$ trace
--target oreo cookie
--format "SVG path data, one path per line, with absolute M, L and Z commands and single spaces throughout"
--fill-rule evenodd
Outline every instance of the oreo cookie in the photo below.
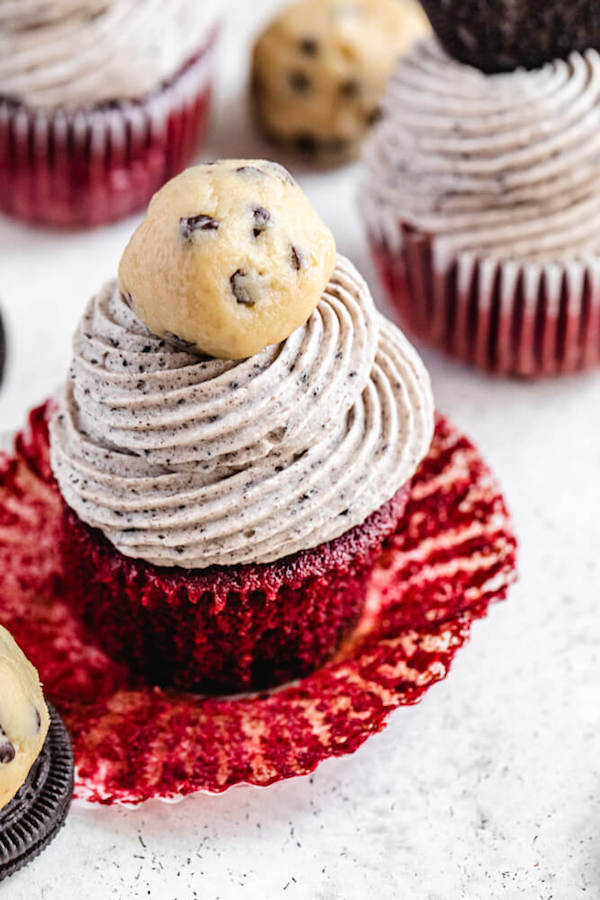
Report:
M 71 743 L 67 730 L 54 708 L 48 704 L 51 720 L 49 731 L 44 745 L 25 782 L 15 796 L 0 812 L 0 882 L 17 871 L 37 856 L 54 838 L 64 823 L 72 799 L 74 780 L 74 767 Z
M 600 49 L 600 4 L 595 0 L 559 0 L 553 3 L 546 0 L 488 0 L 484 4 L 478 0 L 421 0 L 435 32 L 445 50 L 459 61 L 476 67 L 487 73 L 511 71 L 519 67 L 532 69 L 558 58 L 566 58 L 572 51 L 583 51 L 589 48 Z

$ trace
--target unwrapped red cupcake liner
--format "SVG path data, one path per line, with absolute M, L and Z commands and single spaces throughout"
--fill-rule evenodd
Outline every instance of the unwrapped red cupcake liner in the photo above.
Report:
M 240 782 L 260 786 L 310 772 L 324 759 L 353 752 L 372 734 L 382 729 L 391 710 L 419 701 L 430 686 L 446 676 L 456 651 L 467 641 L 472 621 L 485 615 L 491 602 L 503 598 L 515 575 L 516 542 L 501 491 L 473 444 L 442 417 L 438 419 L 430 452 L 411 481 L 406 513 L 397 534 L 388 540 L 370 582 L 364 616 L 336 656 L 312 674 L 274 690 L 231 697 L 213 697 L 158 688 L 111 658 L 98 646 L 93 633 L 64 599 L 64 580 L 59 549 L 63 504 L 49 467 L 48 408 L 42 405 L 31 414 L 27 428 L 16 439 L 14 452 L 0 457 L 0 622 L 8 628 L 38 669 L 48 698 L 57 706 L 72 734 L 76 766 L 75 797 L 92 802 L 136 804 L 151 798 L 173 800 L 198 790 L 220 792 Z
M 215 28 L 202 49 L 182 67 L 173 78 L 156 91 L 139 100 L 113 102 L 76 110 L 29 108 L 24 104 L 0 97 L 0 210 L 31 223 L 64 226 L 91 226 L 115 220 L 145 206 L 155 191 L 167 180 L 179 172 L 191 159 L 205 130 L 210 99 L 210 74 L 216 34 Z
M 564 374 L 600 365 L 600 257 L 563 264 L 547 264 L 497 260 L 463 252 L 442 269 L 435 265 L 433 237 L 400 224 L 398 246 L 390 247 L 381 236 L 370 235 L 371 250 L 382 282 L 404 328 L 418 338 L 469 364 L 494 374 L 533 377 Z
M 265 565 L 214 566 L 203 570 L 163 568 L 122 555 L 98 530 L 88 527 L 65 505 L 61 543 L 67 598 L 76 611 L 97 634 L 102 645 L 113 658 L 122 659 L 152 682 L 186 688 L 228 691 L 270 687 L 312 671 L 332 656 L 363 610 L 368 579 L 385 538 L 398 528 L 408 497 L 407 489 L 403 489 L 361 524 L 334 540 Z

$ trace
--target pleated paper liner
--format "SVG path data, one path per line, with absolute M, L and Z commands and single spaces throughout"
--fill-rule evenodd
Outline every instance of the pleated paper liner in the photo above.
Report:
M 45 743 L 25 782 L 13 799 L 0 812 L 0 882 L 37 857 L 54 838 L 64 823 L 72 799 L 74 779 L 73 755 L 70 738 L 63 723 L 55 710 L 50 706 L 51 723 Z
M 404 328 L 419 339 L 466 363 L 495 374 L 535 377 L 565 374 L 600 365 L 600 257 L 559 265 L 481 259 L 465 252 L 443 271 L 435 271 L 431 236 L 401 226 L 401 245 L 392 249 L 379 237 L 371 236 L 371 248 L 382 282 Z
M 48 455 L 47 406 L 34 409 L 25 430 L 16 438 L 15 451 L 0 462 L 0 618 L 39 670 L 46 692 L 61 712 L 72 734 L 76 765 L 75 797 L 94 802 L 136 804 L 151 798 L 171 800 L 196 791 L 220 792 L 237 783 L 263 785 L 310 772 L 325 758 L 351 753 L 372 734 L 382 729 L 392 709 L 419 701 L 430 686 L 445 677 L 457 650 L 467 641 L 473 621 L 485 615 L 491 602 L 503 598 L 515 575 L 516 542 L 501 491 L 473 444 L 444 418 L 439 418 L 430 452 L 412 481 L 405 519 L 397 534 L 388 541 L 371 582 L 365 613 L 354 633 L 334 659 L 309 676 L 273 691 L 229 697 L 210 697 L 154 687 L 131 675 L 127 667 L 108 658 L 62 598 L 60 565 L 57 548 L 62 502 L 50 472 Z
M 155 191 L 190 161 L 205 130 L 211 91 L 210 84 L 211 66 L 216 35 L 214 30 L 205 46 L 166 84 L 140 101 L 121 101 L 73 111 L 36 109 L 2 98 L 0 85 L 0 210 L 31 223 L 65 226 L 90 226 L 115 220 L 145 206 Z

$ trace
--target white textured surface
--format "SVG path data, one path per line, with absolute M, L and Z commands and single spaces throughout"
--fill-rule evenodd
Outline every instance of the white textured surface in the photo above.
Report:
M 508 600 L 474 628 L 472 643 L 459 654 L 449 679 L 433 688 L 419 707 L 397 711 L 385 732 L 372 738 L 352 757 L 327 762 L 312 776 L 261 790 L 240 787 L 221 797 L 198 796 L 171 807 L 154 803 L 138 810 L 74 808 L 63 833 L 35 863 L 0 887 L 0 897 L 12 900 L 138 898 L 225 900 L 236 897 L 359 900 L 371 896 L 393 900 L 487 900 L 521 898 L 568 900 L 600 898 L 600 415 L 600 376 L 596 374 L 534 384 L 491 380 L 426 353 L 439 406 L 474 437 L 503 481 L 521 541 L 521 579 Z M 10 374 L 0 397 L 1 427 L 19 425 L 27 407 L 44 397 L 61 378 L 69 358 L 69 336 L 86 299 L 114 270 L 133 219 L 112 227 L 82 234 L 51 234 L 0 221 L 0 295 L 8 320 L 11 343 Z M 247 129 L 241 91 L 244 40 L 271 2 L 238 3 L 221 54 L 222 94 L 208 157 L 266 154 Z M 375 285 L 354 203 L 356 169 L 324 175 L 299 175 L 307 191 L 335 232 L 340 247 Z

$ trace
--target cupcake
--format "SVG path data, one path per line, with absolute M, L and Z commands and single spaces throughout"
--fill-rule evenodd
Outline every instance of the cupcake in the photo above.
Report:
M 213 0 L 171 0 L 168 7 L 153 0 L 61 0 L 50 4 L 42 0 L 0 0 L 0 210 L 30 222 L 64 226 L 83 226 L 112 221 L 144 206 L 157 188 L 185 166 L 193 154 L 205 127 L 210 93 L 209 75 L 218 6 Z
M 191 168 L 170 182 L 152 199 L 147 216 L 123 253 L 118 280 L 109 283 L 89 302 L 75 335 L 73 360 L 64 392 L 50 426 L 51 463 L 64 503 L 62 542 L 67 595 L 106 650 L 154 683 L 215 691 L 274 685 L 313 670 L 334 653 L 363 610 L 367 580 L 384 539 L 401 527 L 408 482 L 428 450 L 433 432 L 433 402 L 426 370 L 400 331 L 377 313 L 365 282 L 350 262 L 336 253 L 334 240 L 287 171 L 273 162 L 234 160 Z
M 557 58 L 567 58 L 573 50 L 582 51 L 591 48 L 600 49 L 600 9 L 596 0 L 552 0 L 488 0 L 484 3 L 474 0 L 421 0 L 441 43 L 449 54 L 463 62 L 477 67 L 487 72 L 511 71 L 519 67 L 536 68 Z
M 73 793 L 73 759 L 69 738 L 59 717 L 45 702 L 37 673 L 6 629 L 0 626 L 0 881 L 20 868 L 41 852 L 54 837 L 64 822 Z
M 468 363 L 495 373 L 535 376 L 574 371 L 600 363 L 600 157 L 598 153 L 600 117 L 600 56 L 593 49 L 533 70 L 491 75 L 451 60 L 433 39 L 423 42 L 399 62 L 388 86 L 383 118 L 365 151 L 366 173 L 360 197 L 369 237 L 384 285 L 404 327 L 414 335 Z
M 419 4 L 413 0 L 302 0 L 284 8 L 257 39 L 253 55 L 252 89 L 256 118 L 262 130 L 270 140 L 312 162 L 327 165 L 341 164 L 357 156 L 362 139 L 379 114 L 379 104 L 387 78 L 398 55 L 429 30 L 427 21 Z

